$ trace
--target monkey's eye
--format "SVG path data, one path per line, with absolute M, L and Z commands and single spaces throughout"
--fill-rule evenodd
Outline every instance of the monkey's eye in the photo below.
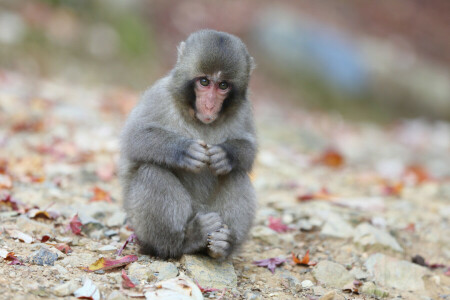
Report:
M 226 90 L 228 87 L 228 83 L 224 81 L 220 83 L 219 84 L 219 88 L 223 90 Z
M 208 86 L 210 82 L 207 78 L 201 78 L 200 80 L 200 84 L 203 86 Z

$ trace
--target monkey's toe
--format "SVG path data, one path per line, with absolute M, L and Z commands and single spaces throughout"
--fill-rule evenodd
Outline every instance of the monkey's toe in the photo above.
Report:
M 221 218 L 220 215 L 214 212 L 210 212 L 212 213 L 203 214 L 198 216 L 198 220 L 200 223 L 201 228 L 203 233 L 207 235 L 218 230 L 222 227 L 223 223 Z
M 214 240 L 213 240 L 208 243 L 207 250 L 208 255 L 216 259 L 225 258 L 229 255 L 231 247 L 230 243 L 226 241 Z

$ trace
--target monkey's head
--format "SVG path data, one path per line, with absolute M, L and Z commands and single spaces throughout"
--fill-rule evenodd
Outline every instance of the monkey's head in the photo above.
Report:
M 253 59 L 249 54 L 243 42 L 235 36 L 227 33 L 210 30 L 201 30 L 190 35 L 185 42 L 181 43 L 178 48 L 178 60 L 172 72 L 172 82 L 170 88 L 175 100 L 188 112 L 201 122 L 205 124 L 210 124 L 227 111 L 231 112 L 235 108 L 239 106 L 242 101 L 247 101 L 247 90 L 250 74 L 254 66 Z

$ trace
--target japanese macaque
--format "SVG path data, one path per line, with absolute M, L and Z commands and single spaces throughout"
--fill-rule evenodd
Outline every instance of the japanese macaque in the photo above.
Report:
M 210 30 L 201 30 L 190 35 L 178 48 L 178 58 L 175 66 L 167 76 L 159 80 L 144 93 L 141 100 L 131 113 L 125 125 L 121 138 L 121 155 L 120 168 L 125 208 L 129 221 L 134 229 L 143 253 L 163 258 L 177 258 L 184 254 L 203 253 L 218 259 L 226 259 L 245 241 L 254 218 L 256 203 L 254 191 L 248 174 L 252 167 L 257 149 L 251 103 L 248 99 L 248 86 L 250 74 L 254 67 L 253 58 L 249 56 L 246 46 L 239 38 L 227 33 Z

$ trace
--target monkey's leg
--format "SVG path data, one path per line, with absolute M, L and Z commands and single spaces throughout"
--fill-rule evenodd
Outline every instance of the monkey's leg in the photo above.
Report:
M 191 253 L 196 252 L 206 247 L 208 233 L 221 228 L 222 222 L 218 214 L 214 213 L 204 214 L 196 214 L 191 206 L 192 199 L 179 180 L 170 170 L 151 164 L 142 164 L 128 183 L 125 193 L 124 206 L 144 253 L 164 258 L 178 257 L 185 253 Z
M 236 171 L 228 174 L 229 175 L 219 177 L 219 189 L 211 209 L 219 213 L 223 220 L 224 226 L 210 235 L 207 252 L 211 257 L 222 259 L 226 258 L 241 246 L 246 239 L 254 218 L 256 207 L 256 198 L 254 190 L 249 178 L 245 171 Z

